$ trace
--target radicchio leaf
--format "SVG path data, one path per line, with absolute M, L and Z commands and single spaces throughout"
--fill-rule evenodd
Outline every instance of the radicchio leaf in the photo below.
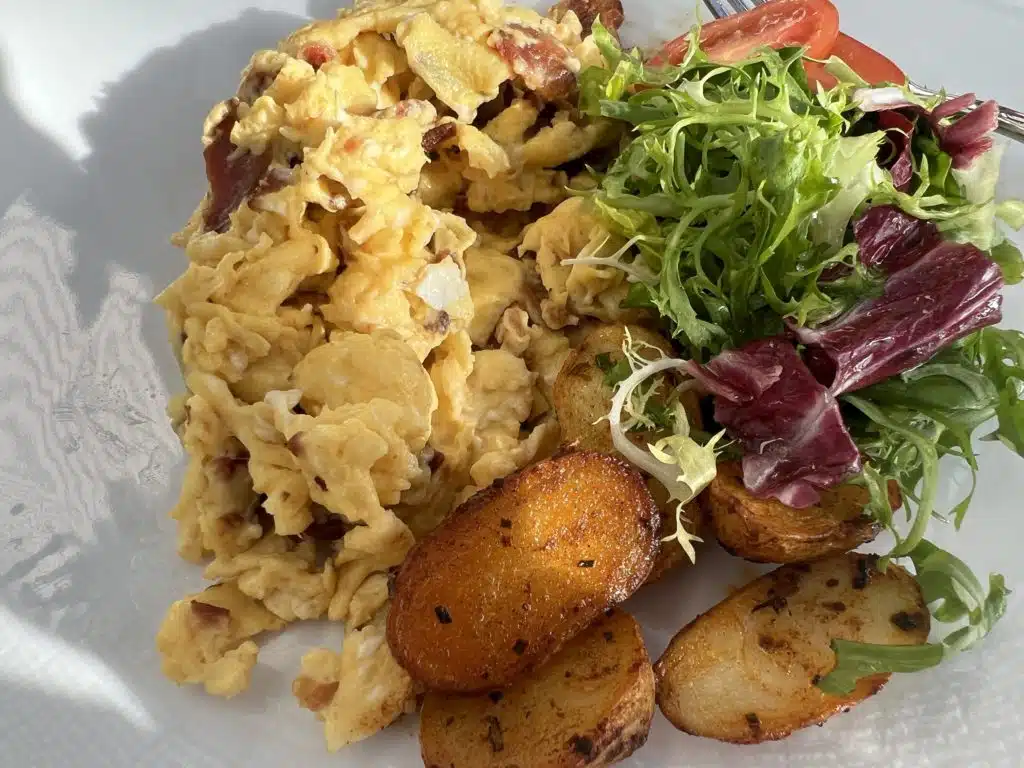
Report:
M 872 207 L 853 222 L 854 235 L 859 248 L 859 260 L 867 267 L 878 269 L 888 274 L 892 274 L 914 263 L 941 242 L 939 230 L 934 223 L 915 218 L 895 206 L 887 205 Z
M 790 327 L 798 341 L 806 346 L 805 359 L 817 378 L 836 396 L 861 389 L 908 370 L 931 358 L 940 349 L 975 331 L 1000 322 L 1003 280 L 1000 267 L 973 245 L 942 242 L 921 255 L 908 256 L 896 245 L 876 249 L 876 253 L 883 253 L 881 265 L 911 263 L 890 276 L 881 297 L 863 302 L 837 320 L 816 329 Z M 920 249 L 920 241 L 908 240 L 910 250 Z
M 882 153 L 888 148 L 888 157 L 880 157 L 880 165 L 890 171 L 895 188 L 900 191 L 909 191 L 914 172 L 911 144 L 915 129 L 915 121 L 898 111 L 890 110 L 879 114 L 879 126 L 886 130 L 886 141 L 881 150 Z
M 939 121 L 946 117 L 950 117 L 974 104 L 974 94 L 967 94 L 961 97 L 949 101 L 935 109 L 929 118 L 932 127 L 939 138 L 941 148 L 953 157 L 953 167 L 959 169 L 969 168 L 976 159 L 990 150 L 994 144 L 990 135 L 998 126 L 998 104 L 991 100 L 983 103 L 974 110 L 947 126 L 940 125 Z
M 837 401 L 813 376 L 790 343 L 780 337 L 752 342 L 739 349 L 724 351 L 703 367 L 693 362 L 686 369 L 707 390 L 715 396 L 715 418 L 745 449 L 743 464 L 744 484 L 751 493 L 763 497 L 774 497 L 792 507 L 807 507 L 819 502 L 819 491 L 835 486 L 860 471 L 860 454 L 842 420 Z
M 951 156 L 953 167 L 957 169 L 968 169 L 977 158 L 983 155 L 993 147 L 993 141 L 990 135 L 998 126 L 998 103 L 990 100 L 951 122 L 945 121 L 972 107 L 976 103 L 975 94 L 969 93 L 949 100 L 930 111 L 904 100 L 889 98 L 892 88 L 860 91 L 860 106 L 863 111 L 880 113 L 880 122 L 883 128 L 898 127 L 895 118 L 881 116 L 894 111 L 908 121 L 920 116 L 926 120 L 939 142 L 940 148 Z M 872 98 L 876 93 L 885 98 Z M 894 172 L 894 183 L 899 186 Z

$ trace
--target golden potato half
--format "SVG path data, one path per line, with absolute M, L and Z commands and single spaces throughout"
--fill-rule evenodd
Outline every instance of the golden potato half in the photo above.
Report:
M 598 325 L 584 339 L 582 345 L 565 361 L 554 386 L 554 405 L 562 431 L 563 443 L 583 449 L 618 455 L 612 443 L 609 423 L 604 419 L 609 411 L 614 390 L 605 383 L 605 374 L 598 362 L 599 356 L 606 355 L 609 362 L 614 364 L 622 359 L 622 349 L 627 327 L 634 342 L 650 345 L 667 355 L 674 354 L 670 342 L 659 334 L 642 326 L 621 324 Z M 661 543 L 656 563 L 647 582 L 656 581 L 673 569 L 689 561 L 679 543 L 673 540 Z M 658 481 L 649 478 L 648 483 L 651 493 L 662 512 L 662 528 L 659 532 L 659 539 L 672 535 L 676 531 L 675 502 L 668 501 L 668 493 Z M 688 505 L 685 514 L 690 523 L 686 529 L 699 535 L 704 523 L 703 509 L 695 502 Z M 690 399 L 684 402 L 692 425 L 696 428 L 702 427 L 698 399 L 694 393 L 688 393 Z M 635 437 L 638 443 L 647 439 L 647 435 L 638 432 Z
M 651 570 L 657 546 L 658 513 L 641 474 L 620 459 L 603 454 L 580 452 L 559 455 L 511 476 L 472 497 L 412 550 L 396 578 L 387 638 L 398 662 L 427 689 L 457 692 L 483 691 L 506 685 L 551 657 L 561 646 L 591 624 L 604 610 L 626 599 L 644 582 Z
M 429 693 L 424 700 L 420 728 L 421 752 L 425 766 L 440 768 L 568 768 L 610 765 L 627 757 L 646 742 L 653 715 L 655 691 L 653 670 L 637 622 L 625 612 L 611 611 L 561 649 L 547 663 L 513 683 L 509 688 L 473 695 Z
M 878 570 L 876 557 L 850 552 L 807 564 L 786 565 L 758 579 L 694 620 L 676 635 L 655 667 L 660 709 L 676 727 L 688 733 L 734 743 L 755 743 L 784 738 L 797 729 L 822 722 L 879 691 L 888 679 L 888 673 L 861 679 L 855 689 L 846 696 L 828 696 L 815 683 L 832 669 L 836 660 L 829 644 L 835 638 L 870 643 L 897 645 L 924 644 L 930 630 L 930 617 L 917 581 L 906 570 L 891 564 L 884 574 Z
M 719 463 L 717 476 L 708 488 L 703 500 L 714 534 L 725 549 L 735 555 L 754 562 L 783 564 L 808 561 L 851 550 L 874 539 L 881 529 L 878 523 L 864 514 L 864 507 L 869 499 L 868 491 L 862 487 L 845 485 L 824 491 L 818 504 L 802 509 L 790 507 L 775 499 L 754 497 L 744 486 L 741 465 L 737 462 Z M 898 507 L 898 492 L 893 500 Z

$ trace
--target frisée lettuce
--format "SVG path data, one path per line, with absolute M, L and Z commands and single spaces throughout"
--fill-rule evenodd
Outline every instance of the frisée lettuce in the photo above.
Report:
M 1024 335 L 992 327 L 1000 318 L 1001 289 L 1024 278 L 1024 259 L 999 225 L 1024 226 L 1024 203 L 994 199 L 1001 150 L 993 145 L 994 107 L 990 102 L 963 117 L 961 111 L 974 98 L 920 100 L 904 88 L 870 88 L 840 63 L 829 63 L 840 84 L 828 90 L 808 86 L 800 49 L 763 50 L 738 64 L 715 64 L 699 47 L 699 30 L 692 31 L 685 57 L 677 66 L 648 66 L 638 51 L 624 51 L 598 22 L 593 32 L 606 66 L 588 68 L 580 76 L 580 109 L 628 124 L 629 137 L 591 195 L 609 228 L 627 243 L 612 256 L 581 255 L 576 262 L 620 268 L 631 286 L 625 306 L 653 308 L 665 319 L 690 361 L 640 361 L 620 378 L 609 415 L 618 450 L 664 483 L 678 500 L 698 492 L 714 475 L 715 441 L 704 445 L 692 439 L 685 424 L 673 423 L 674 436 L 643 451 L 625 435 L 645 412 L 642 382 L 667 370 L 682 369 L 705 385 L 717 375 L 716 409 L 757 366 L 736 364 L 737 355 L 769 342 L 796 360 L 786 369 L 808 378 L 808 367 L 837 413 L 834 434 L 849 432 L 855 458 L 827 477 L 812 460 L 766 492 L 797 507 L 817 495 L 792 490 L 852 481 L 870 492 L 866 512 L 896 535 L 896 544 L 885 560 L 909 558 L 937 621 L 967 621 L 940 644 L 900 649 L 836 641 L 837 668 L 819 684 L 830 693 L 848 692 L 859 677 L 879 672 L 921 670 L 977 643 L 1004 613 L 1007 591 L 1000 575 L 991 575 L 987 593 L 964 563 L 926 540 L 927 528 L 937 514 L 939 460 L 955 456 L 977 473 L 973 440 L 988 421 L 999 425 L 989 436 L 1024 456 Z M 791 430 L 783 412 L 757 416 L 757 400 L 739 402 L 757 420 L 752 433 L 784 441 Z M 907 527 L 896 521 L 888 490 L 893 482 L 899 487 L 908 516 Z M 744 482 L 764 475 L 754 471 L 750 442 L 723 421 L 752 464 Z M 974 490 L 948 514 L 959 528 Z M 811 435 L 824 445 L 842 442 Z

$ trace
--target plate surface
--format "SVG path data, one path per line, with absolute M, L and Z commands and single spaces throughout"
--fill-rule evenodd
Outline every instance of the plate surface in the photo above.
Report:
M 183 454 L 163 415 L 164 400 L 182 387 L 152 295 L 182 270 L 185 259 L 166 240 L 184 222 L 205 188 L 198 133 L 211 104 L 232 92 L 252 50 L 271 45 L 310 16 L 331 16 L 334 4 L 320 0 L 265 0 L 255 9 L 242 0 L 141 3 L 125 0 L 0 3 L 0 558 L 0 753 L 10 766 L 332 766 L 403 766 L 420 764 L 412 719 L 356 747 L 328 757 L 317 721 L 295 704 L 288 690 L 302 651 L 316 644 L 340 645 L 338 627 L 301 625 L 266 644 L 249 693 L 227 703 L 190 688 L 177 689 L 161 677 L 152 637 L 169 602 L 201 584 L 198 569 L 177 559 L 169 510 L 177 494 Z M 896 678 L 884 692 L 847 715 L 773 745 L 734 747 L 678 734 L 658 714 L 649 743 L 628 766 L 1018 766 L 1024 747 L 1024 608 L 1013 597 L 1007 617 L 982 648 L 934 671 Z M 1024 109 L 1024 84 L 1008 63 L 1024 42 L 1024 9 L 1014 0 L 839 0 L 844 30 L 880 48 L 923 83 L 953 91 L 972 90 Z M 936 524 L 935 538 L 965 558 L 978 572 L 1001 571 L 1011 587 L 1024 585 L 1023 464 L 1006 450 L 984 446 L 980 484 L 969 518 L 958 536 Z M 671 578 L 632 601 L 655 657 L 681 625 L 756 573 L 753 568 L 712 550 L 697 579 Z M 628 41 L 646 43 L 671 36 L 692 21 L 694 1 L 626 0 Z M 1024 146 L 1007 151 L 1001 193 L 1024 197 Z M 1024 328 L 1024 287 L 1008 291 L 1005 324 Z M 954 504 L 966 478 L 950 470 L 947 502 Z

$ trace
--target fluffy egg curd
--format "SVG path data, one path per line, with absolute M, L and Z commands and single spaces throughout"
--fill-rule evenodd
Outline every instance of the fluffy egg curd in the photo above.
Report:
M 339 647 L 309 651 L 292 686 L 299 703 L 322 719 L 329 750 L 369 737 L 415 707 L 416 687 L 392 656 L 384 636 L 390 575 L 414 544 L 473 492 L 557 451 L 561 433 L 551 404 L 553 382 L 570 349 L 570 336 L 589 318 L 618 321 L 627 288 L 620 270 L 563 263 L 585 250 L 614 252 L 621 244 L 605 230 L 578 191 L 593 185 L 585 170 L 587 155 L 617 146 L 621 135 L 611 123 L 582 117 L 574 107 L 578 72 L 601 61 L 578 3 L 562 2 L 545 16 L 493 0 L 376 0 L 343 10 L 335 20 L 314 22 L 251 58 L 235 97 L 216 105 L 202 128 L 209 191 L 175 242 L 186 251 L 188 269 L 157 298 L 167 314 L 188 390 L 169 409 L 189 459 L 179 502 L 173 510 L 180 556 L 203 566 L 212 586 L 172 604 L 156 638 L 164 674 L 177 683 L 201 684 L 211 694 L 231 698 L 248 687 L 262 635 L 301 620 L 339 621 Z

